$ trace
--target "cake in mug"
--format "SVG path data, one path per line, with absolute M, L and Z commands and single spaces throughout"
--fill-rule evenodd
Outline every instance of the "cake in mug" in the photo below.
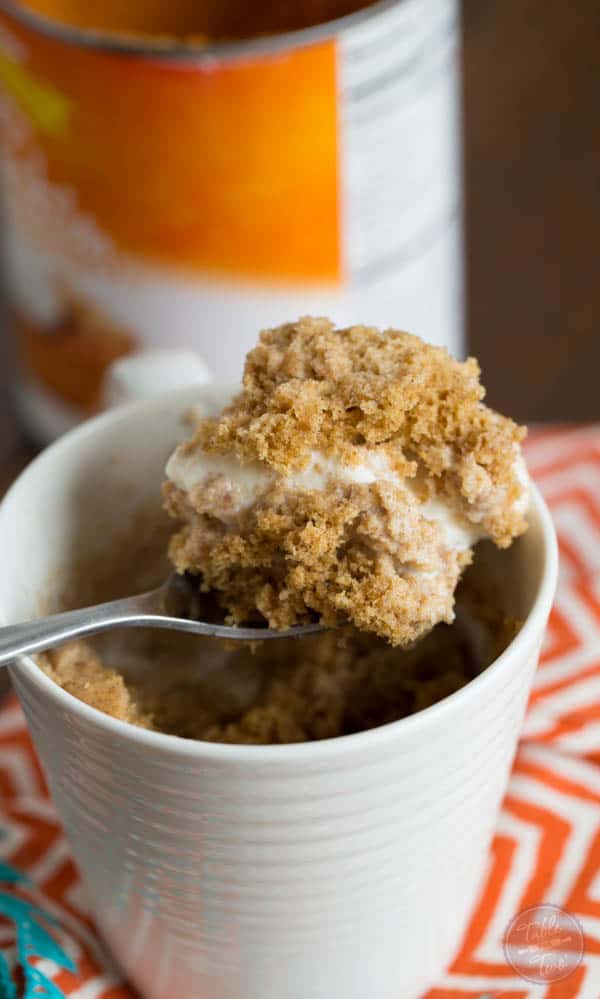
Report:
M 61 686 L 89 704 L 135 725 L 209 741 L 265 744 L 297 742 L 349 734 L 393 721 L 433 704 L 471 680 L 505 649 L 518 629 L 475 563 L 460 580 L 482 538 L 504 549 L 526 530 L 529 491 L 520 444 L 526 431 L 484 405 L 477 361 L 456 362 L 447 352 L 404 332 L 359 326 L 338 330 L 327 319 L 305 319 L 263 332 L 246 362 L 241 391 L 217 417 L 196 419 L 192 437 L 177 447 L 168 463 L 164 494 L 168 512 L 176 521 L 168 551 L 175 569 L 196 576 L 199 588 L 214 593 L 232 623 L 267 623 L 278 630 L 319 618 L 333 630 L 308 638 L 225 651 L 219 642 L 205 640 L 202 656 L 222 657 L 221 684 L 201 679 L 196 668 L 184 666 L 177 647 L 191 637 L 151 634 L 142 651 L 148 668 L 131 677 L 117 655 L 78 641 L 40 657 L 41 666 Z
M 455 588 L 477 541 L 486 538 L 505 548 L 526 529 L 528 482 L 520 445 L 525 430 L 484 405 L 477 361 L 455 362 L 444 348 L 434 347 L 407 333 L 358 326 L 338 331 L 329 320 L 307 318 L 262 333 L 257 347 L 247 355 L 242 390 L 219 417 L 201 421 L 192 438 L 178 447 L 167 465 L 166 502 L 168 511 L 183 524 L 170 543 L 170 556 L 177 570 L 197 575 L 200 588 L 214 590 L 233 624 L 261 619 L 277 630 L 303 623 L 315 616 L 333 627 L 347 623 L 402 646 L 416 641 L 440 621 L 452 622 Z

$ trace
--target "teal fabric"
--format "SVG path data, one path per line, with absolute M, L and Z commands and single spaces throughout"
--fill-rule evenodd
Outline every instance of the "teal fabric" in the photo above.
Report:
M 37 906 L 7 891 L 0 891 L 0 915 L 12 922 L 15 927 L 18 965 L 23 976 L 25 989 L 22 999 L 65 999 L 64 993 L 39 970 L 30 964 L 30 958 L 45 958 L 74 973 L 76 968 L 72 960 L 49 933 L 43 924 L 57 925 L 56 919 Z M 17 999 L 16 988 L 6 959 L 0 952 L 0 999 Z M 8 865 L 0 862 L 0 884 L 27 887 L 29 882 L 25 875 Z

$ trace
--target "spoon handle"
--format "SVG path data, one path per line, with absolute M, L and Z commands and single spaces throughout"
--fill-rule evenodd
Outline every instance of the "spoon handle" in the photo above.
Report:
M 176 630 L 204 636 L 236 641 L 253 642 L 269 639 L 300 637 L 322 631 L 324 626 L 317 622 L 296 626 L 282 631 L 264 627 L 243 627 L 220 624 L 190 618 L 170 616 L 163 613 L 164 587 L 138 595 L 0 628 L 0 668 L 21 655 L 31 654 L 55 647 L 71 640 L 124 626 L 131 627 L 149 627 Z
M 75 610 L 60 613 L 47 617 L 0 628 L 0 666 L 6 665 L 20 655 L 31 654 L 57 646 L 74 639 L 126 625 L 143 624 L 147 623 L 147 616 L 154 608 L 156 604 L 155 592 L 151 592 Z

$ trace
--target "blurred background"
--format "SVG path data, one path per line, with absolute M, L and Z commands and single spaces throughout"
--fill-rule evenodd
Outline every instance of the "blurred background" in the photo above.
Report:
M 600 5 L 593 3 L 566 4 L 563 0 L 463 0 L 463 93 L 465 129 L 467 316 L 468 350 L 480 359 L 491 404 L 521 420 L 584 420 L 600 418 L 600 395 L 597 384 L 600 359 L 600 281 L 598 277 L 597 248 L 600 214 Z M 32 451 L 15 412 L 12 399 L 13 359 L 4 332 L 0 344 L 0 488 L 7 484 Z
M 600 360 L 600 289 L 596 249 L 600 226 L 600 5 L 593 2 L 565 3 L 558 0 L 464 0 L 464 98 L 466 117 L 466 165 L 468 320 L 469 349 L 480 358 L 491 404 L 523 420 L 584 420 L 600 418 L 598 375 Z

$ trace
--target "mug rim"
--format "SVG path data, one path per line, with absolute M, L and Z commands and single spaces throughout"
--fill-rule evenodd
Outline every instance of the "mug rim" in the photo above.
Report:
M 406 733 L 416 726 L 430 724 L 467 699 L 477 697 L 515 657 L 525 659 L 538 638 L 542 637 L 553 601 L 558 575 L 558 549 L 555 529 L 547 506 L 537 486 L 530 482 L 530 514 L 540 526 L 543 545 L 543 563 L 538 587 L 529 612 L 517 634 L 502 653 L 480 673 L 462 687 L 429 706 L 402 718 L 359 732 L 307 742 L 261 745 L 214 743 L 145 729 L 109 715 L 71 695 L 44 673 L 31 656 L 19 656 L 8 669 L 21 672 L 60 708 L 113 736 L 130 741 L 131 745 L 199 760 L 262 764 L 278 762 L 315 762 L 340 753 L 383 746 L 401 732 Z M 8 505 L 40 464 L 51 461 L 62 450 L 81 443 L 101 429 L 120 423 L 145 411 L 150 418 L 158 416 L 161 404 L 169 408 L 176 403 L 184 408 L 196 401 L 202 392 L 219 392 L 227 383 L 212 383 L 177 389 L 118 406 L 85 421 L 61 437 L 33 459 L 11 486 L 0 504 L 0 524 L 5 517 Z M 4 616 L 0 606 L 0 619 Z

